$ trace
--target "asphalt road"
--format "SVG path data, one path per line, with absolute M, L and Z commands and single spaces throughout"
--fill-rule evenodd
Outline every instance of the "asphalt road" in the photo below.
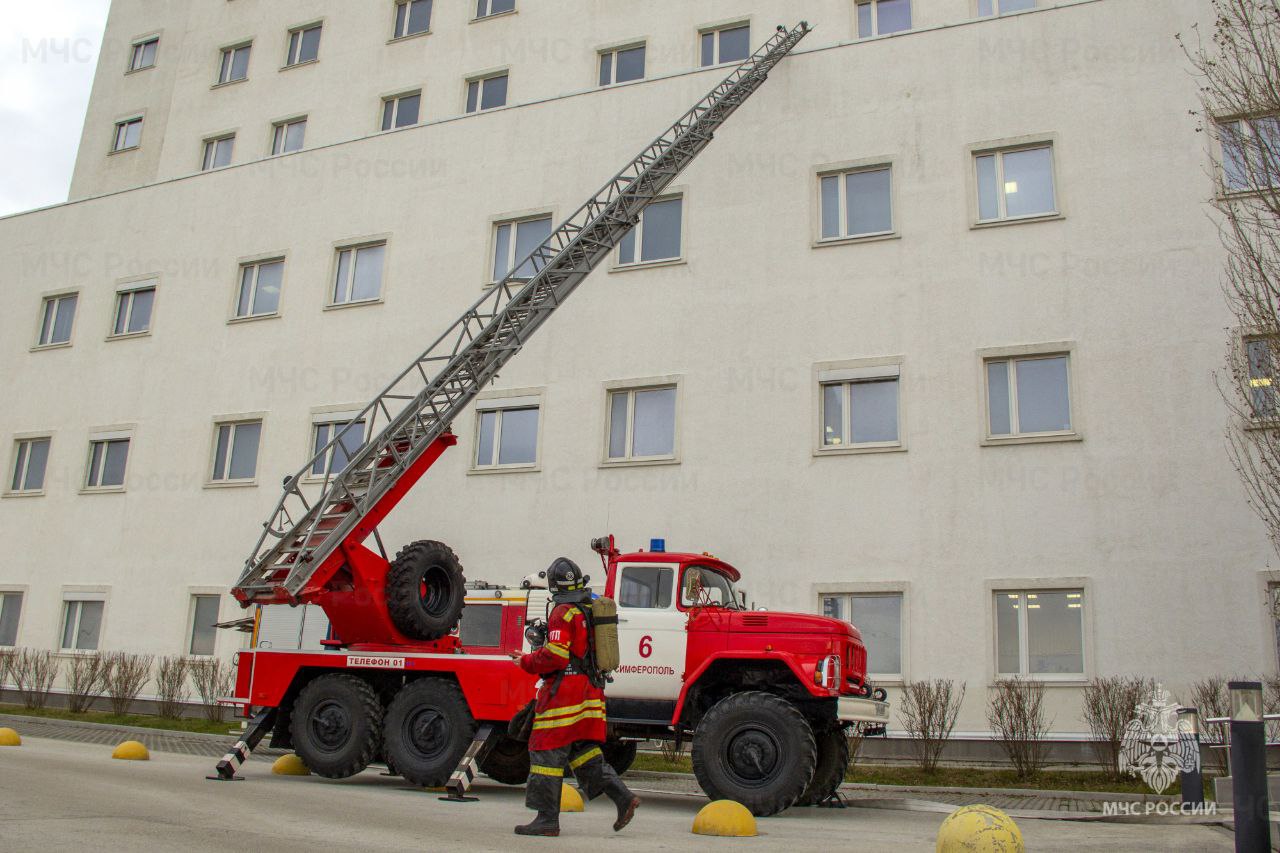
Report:
M 932 850 L 942 814 L 877 809 L 820 810 L 802 808 L 760 822 L 758 838 L 720 839 L 691 835 L 692 820 L 706 799 L 684 795 L 640 792 L 645 802 L 632 825 L 618 835 L 611 831 L 612 807 L 603 801 L 588 805 L 586 813 L 564 815 L 559 840 L 515 838 L 511 828 L 531 815 L 523 807 L 523 790 L 482 781 L 473 789 L 482 801 L 455 805 L 370 770 L 350 780 L 273 776 L 266 764 L 254 762 L 245 767 L 246 782 L 206 782 L 212 763 L 204 757 L 153 752 L 151 762 L 112 761 L 109 747 L 28 737 L 19 748 L 0 748 L 0 850 L 203 851 L 297 851 L 334 850 L 509 851 L 542 848 L 566 851 L 737 850 Z M 1222 829 L 1204 826 L 1149 826 L 1022 820 L 1028 851 L 1232 851 L 1232 836 Z

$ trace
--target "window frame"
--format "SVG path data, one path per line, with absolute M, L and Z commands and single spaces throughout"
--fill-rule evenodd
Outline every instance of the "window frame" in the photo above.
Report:
M 13 434 L 11 441 L 11 451 L 5 473 L 3 488 L 0 493 L 4 497 L 40 497 L 46 495 L 49 473 L 49 462 L 52 455 L 54 435 L 53 431 L 37 431 L 33 432 Z M 45 465 L 40 489 L 27 489 L 25 485 L 30 468 L 30 443 L 47 441 L 49 445 L 45 458 Z M 13 488 L 14 479 L 21 479 L 22 487 L 17 489 Z M 20 449 L 23 444 L 29 445 L 24 451 Z M 18 469 L 21 463 L 22 469 L 20 473 Z
M 1075 342 L 1069 341 L 1049 343 L 987 348 L 978 351 L 980 406 L 980 446 L 993 446 L 1018 444 L 1082 441 L 1084 437 L 1081 400 L 1077 374 Z M 1018 362 L 1064 356 L 1067 360 L 1067 376 L 1068 412 L 1071 418 L 1071 430 L 1025 433 L 1014 432 L 1008 435 L 992 435 L 990 420 L 990 393 L 987 369 L 988 363 L 995 361 Z M 1018 425 L 1016 386 L 1016 368 L 1009 371 L 1010 383 L 1010 429 Z
M 813 227 L 811 247 L 816 248 L 862 243 L 901 238 L 898 220 L 899 204 L 899 182 L 895 173 L 897 163 L 892 156 L 881 156 L 817 165 L 812 170 L 812 207 Z M 847 235 L 847 182 L 845 175 L 889 170 L 889 198 L 890 230 L 854 235 Z M 839 216 L 841 236 L 827 238 L 823 236 L 823 204 L 822 181 L 830 177 L 838 177 Z
M 372 235 L 356 239 L 336 242 L 333 246 L 332 263 L 326 295 L 324 310 L 338 310 L 384 303 L 387 285 L 390 235 L 385 235 Z M 338 284 L 338 274 L 341 268 L 341 256 L 347 252 L 352 252 L 352 262 L 348 266 L 347 279 L 345 283 L 345 290 L 349 297 L 352 292 L 359 251 L 377 247 L 383 248 L 382 267 L 380 272 L 378 296 L 371 298 L 336 300 Z
M 900 685 L 911 679 L 911 606 L 911 584 L 906 581 L 868 581 L 856 582 L 815 583 L 812 589 L 812 606 L 815 613 L 824 613 L 824 599 L 830 597 L 865 597 L 878 596 L 882 597 L 897 596 L 900 600 L 900 632 L 899 657 L 901 672 L 892 674 L 876 674 L 868 672 L 867 679 L 875 685 Z
M 814 395 L 812 418 L 812 456 L 818 457 L 907 451 L 908 447 L 906 435 L 906 413 L 903 375 L 904 355 L 887 356 L 822 362 L 813 364 L 811 383 Z M 834 384 L 847 385 L 868 382 L 884 381 L 895 377 L 898 385 L 897 394 L 898 440 L 893 442 L 869 442 L 831 446 L 823 444 L 825 424 L 825 386 Z M 842 414 L 844 429 L 849 430 L 851 406 L 845 405 Z
M 139 37 L 131 41 L 129 61 L 125 73 L 127 75 L 136 73 L 155 68 L 158 63 L 158 55 L 161 33 L 153 33 L 148 35 Z M 140 57 L 145 56 L 145 47 L 150 44 L 154 44 L 155 48 L 152 53 L 152 62 L 147 65 L 136 65 L 137 61 Z
M 29 348 L 32 352 L 71 347 L 75 339 L 75 328 L 80 312 L 79 297 L 81 292 L 77 289 L 48 292 L 41 295 L 40 308 L 37 318 L 34 344 Z M 74 297 L 76 305 L 72 310 L 71 324 L 66 341 L 53 341 L 52 339 L 62 301 Z M 50 340 L 42 343 L 45 327 L 45 319 L 48 312 L 50 303 L 54 303 L 53 315 L 50 319 L 49 328 Z
M 683 391 L 684 377 L 680 374 L 622 380 L 614 380 L 603 383 L 602 428 L 602 443 L 600 468 L 634 467 L 681 464 L 681 424 L 683 420 Z M 674 388 L 676 394 L 673 421 L 673 449 L 670 455 L 636 457 L 633 452 L 635 411 L 634 398 L 636 392 L 666 389 Z M 611 418 L 613 394 L 622 392 L 629 394 L 625 443 L 626 454 L 622 457 L 610 458 Z
M 603 89 L 639 82 L 649 79 L 648 46 L 646 39 L 637 39 L 603 47 L 597 48 L 596 53 L 597 60 L 595 84 L 596 88 Z M 621 82 L 617 81 L 618 53 L 642 48 L 645 52 L 644 65 L 644 73 L 638 78 Z M 603 63 L 606 56 L 610 56 L 610 82 L 601 84 L 600 79 L 603 72 Z
M 687 202 L 689 190 L 684 185 L 676 187 L 669 187 L 659 196 L 655 198 L 646 206 L 631 233 L 635 233 L 635 247 L 637 260 L 624 264 L 621 259 L 622 247 L 622 238 L 611 253 L 610 273 L 624 272 L 632 270 L 688 264 L 689 219 Z M 644 217 L 652 204 L 670 201 L 678 198 L 681 203 L 680 252 L 677 257 L 642 261 Z
M 320 427 L 336 427 L 326 442 L 332 441 L 340 430 L 354 420 L 363 420 L 361 449 L 367 445 L 370 438 L 367 419 L 359 418 L 364 409 L 358 404 L 312 408 L 308 434 L 308 443 L 305 449 L 308 459 L 314 458 L 317 452 L 317 433 Z M 325 474 L 315 474 L 312 468 L 308 468 L 303 478 L 304 482 L 322 483 L 331 478 Z M 330 450 L 325 463 L 327 470 L 332 464 L 333 454 Z M 334 474 L 338 474 L 340 470 L 330 472 Z
M 993 10 L 989 13 L 985 13 L 981 12 L 983 0 L 973 0 L 973 11 L 974 17 L 980 19 L 1005 17 L 1005 16 L 1037 11 L 1041 8 L 1039 5 L 1039 0 L 1033 0 L 1033 6 L 1028 9 L 1018 9 L 1006 12 L 1001 11 L 1001 5 L 1005 0 L 990 0 Z
M 487 11 L 484 15 L 477 14 L 470 19 L 470 23 L 475 23 L 505 16 L 517 14 L 519 10 L 519 5 L 517 0 L 513 0 L 512 9 L 498 12 Z M 476 5 L 477 11 L 481 2 L 485 3 L 485 9 L 492 10 L 493 4 L 493 0 L 479 0 Z
M 108 620 L 108 606 L 111 587 L 98 585 L 90 586 L 75 586 L 69 585 L 62 588 L 60 599 L 61 606 L 54 640 L 56 653 L 64 656 L 93 654 L 101 650 Z M 63 647 L 62 641 L 66 631 L 69 604 L 99 603 L 103 606 L 94 649 L 81 649 L 77 647 Z M 74 634 L 79 634 L 79 628 L 83 613 L 83 606 L 77 611 Z
M 558 209 L 554 207 L 531 209 L 501 214 L 490 218 L 489 242 L 486 256 L 484 276 L 485 288 L 493 287 L 515 272 L 520 258 L 515 256 L 517 241 L 515 237 L 520 224 L 544 220 L 550 220 L 549 236 L 555 234 L 558 217 Z M 513 226 L 512 236 L 508 248 L 508 272 L 503 279 L 494 279 L 494 269 L 498 245 L 498 234 L 500 227 L 507 225 Z M 523 282 L 529 279 L 516 279 Z
M 271 122 L 271 131 L 269 143 L 269 156 L 276 157 L 299 152 L 305 149 L 307 125 L 309 120 L 309 115 L 304 114 Z M 289 129 L 299 124 L 303 125 L 303 139 L 300 147 L 292 150 L 284 150 L 283 146 L 287 144 L 288 134 Z
M 1052 685 L 1075 686 L 1086 684 L 1095 672 L 1094 651 L 1093 585 L 1091 578 L 1081 576 L 1069 577 L 989 579 L 984 581 L 988 652 L 987 673 L 990 684 L 1014 677 L 1013 673 L 1001 673 L 999 667 L 999 645 L 996 597 L 1001 594 L 1078 593 L 1082 594 L 1081 643 L 1082 673 L 1032 673 L 1020 672 L 1016 677 Z M 1026 608 L 1019 610 L 1019 670 L 1029 669 L 1029 637 L 1026 628 Z
M 377 124 L 379 133 L 388 133 L 419 126 L 423 123 L 424 88 L 420 87 L 416 89 L 399 90 L 391 94 L 385 94 L 380 97 Z M 400 116 L 401 104 L 402 100 L 414 96 L 418 97 L 418 113 L 417 118 L 412 124 L 397 125 Z M 392 104 L 390 127 L 383 127 L 387 120 L 386 112 L 388 104 Z
M 252 60 L 253 39 L 248 39 L 228 44 L 219 48 L 218 71 L 216 77 L 216 81 L 211 88 L 217 88 L 228 86 L 247 81 L 250 75 L 250 64 Z M 249 50 L 248 57 L 245 62 L 244 76 L 232 78 L 228 75 L 234 74 L 235 54 L 242 50 Z
M 263 442 L 265 434 L 265 412 L 255 412 L 215 416 L 212 420 L 212 428 L 209 456 L 206 468 L 205 488 L 228 488 L 250 486 L 256 486 L 259 471 L 261 467 Z M 250 478 L 230 478 L 230 471 L 239 426 L 258 425 L 258 445 L 254 468 L 254 475 Z M 216 460 L 222 427 L 230 427 L 224 462 L 224 475 L 221 479 L 214 477 Z
M 1060 149 L 1056 134 L 1044 134 L 992 141 L 969 146 L 968 180 L 970 189 L 968 202 L 969 208 L 968 216 L 971 230 L 1064 219 L 1066 214 L 1060 179 Z M 1050 155 L 1050 175 L 1054 199 L 1054 210 L 1046 212 L 1009 216 L 1007 212 L 1007 195 L 1004 179 L 1004 156 L 1008 154 L 1048 148 Z M 996 160 L 997 210 L 1000 215 L 991 219 L 981 219 L 981 182 L 978 176 L 978 162 L 980 157 L 994 155 Z
M 15 628 L 14 645 L 5 645 L 0 642 L 0 649 L 16 649 L 21 647 L 18 641 L 22 638 L 24 623 L 27 613 L 29 601 L 29 585 L 2 585 L 0 589 L 0 608 L 3 608 L 3 600 L 5 596 L 15 595 L 20 597 L 18 617 Z
M 281 69 L 284 70 L 312 64 L 319 62 L 320 41 L 317 42 L 315 58 L 300 60 L 305 35 L 312 30 L 320 30 L 320 39 L 322 39 L 325 21 L 321 19 L 288 28 L 286 35 L 286 60 Z M 294 40 L 297 36 L 296 46 Z
M 235 146 L 237 133 L 230 131 L 207 137 L 202 140 L 202 150 L 200 172 L 211 172 L 231 167 L 234 163 Z M 222 165 L 216 165 L 217 157 L 220 147 L 224 143 L 229 143 L 230 147 L 227 164 Z
M 115 292 L 115 299 L 106 340 L 111 341 L 147 337 L 151 335 L 154 326 L 157 300 L 160 281 L 159 276 L 147 276 L 119 283 Z M 150 317 L 146 328 L 139 331 L 129 332 L 128 328 L 133 312 L 133 299 L 135 294 L 149 290 L 153 292 Z M 119 314 L 124 296 L 130 298 L 125 321 L 125 331 L 117 333 L 115 329 L 119 319 Z
M 702 25 L 696 28 L 694 67 L 696 71 L 723 67 L 732 64 L 740 64 L 748 59 L 756 49 L 753 45 L 752 34 L 754 27 L 754 16 L 748 16 Z M 748 28 L 747 45 L 747 55 L 742 59 L 725 61 L 721 59 L 721 33 L 743 27 Z M 702 64 L 702 40 L 704 35 L 715 33 L 713 56 L 714 61 L 710 64 Z
M 270 253 L 262 255 L 238 259 L 236 263 L 236 274 L 231 292 L 230 311 L 228 324 L 236 324 L 258 321 L 282 316 L 285 287 L 288 271 L 287 256 L 283 253 Z M 258 291 L 261 267 L 275 263 L 281 263 L 280 293 L 274 311 L 256 314 L 251 312 Z M 248 302 L 249 313 L 242 315 L 238 314 L 244 271 L 246 267 L 255 267 L 253 283 Z
M 915 0 L 908 0 L 908 13 L 910 20 L 910 26 L 904 29 L 894 31 L 887 33 L 880 33 L 879 6 L 882 0 L 854 0 L 854 6 L 853 35 L 855 40 L 866 41 L 877 38 L 904 34 L 915 31 Z M 861 35 L 859 19 L 860 13 L 859 7 L 868 4 L 871 8 L 871 23 L 872 33 L 865 36 Z
M 1267 331 L 1260 328 L 1234 329 L 1233 340 L 1237 348 L 1234 354 L 1233 373 L 1250 383 L 1240 389 L 1242 395 L 1251 396 L 1251 387 L 1268 387 L 1275 405 L 1276 415 L 1270 418 L 1256 418 L 1252 402 L 1247 404 L 1248 408 L 1238 413 L 1245 429 L 1274 429 L 1280 425 L 1280 376 L 1256 377 L 1248 376 L 1252 371 L 1249 347 L 1253 342 L 1263 342 L 1268 344 L 1268 349 L 1277 350 L 1280 346 L 1280 333 Z M 1272 355 L 1269 360 L 1273 362 L 1280 360 L 1280 355 Z M 1238 363 L 1240 373 L 1234 373 Z
M 108 154 L 117 154 L 141 149 L 142 136 L 145 126 L 145 114 L 136 113 L 124 118 L 117 119 L 114 123 L 112 142 Z M 127 142 L 128 136 L 127 128 L 136 124 L 138 128 L 138 139 L 133 145 L 122 145 L 121 142 Z
M 187 628 L 183 647 L 185 656 L 198 659 L 210 659 L 217 658 L 218 642 L 219 635 L 217 629 L 214 630 L 213 651 L 207 654 L 200 654 L 191 650 L 195 640 L 196 619 L 198 605 L 197 598 L 215 598 L 217 602 L 217 619 L 221 621 L 221 615 L 223 604 L 223 593 L 215 588 L 211 587 L 189 587 L 188 592 L 188 616 L 186 622 Z
M 542 470 L 543 456 L 542 448 L 545 423 L 545 387 L 489 390 L 478 395 L 474 408 L 475 414 L 468 474 L 483 475 L 507 473 L 523 473 L 538 472 Z M 514 463 L 502 464 L 498 462 L 501 446 L 501 423 L 506 411 L 523 410 L 534 409 L 538 412 L 537 430 L 534 440 L 534 461 L 530 463 Z M 478 459 L 480 430 L 482 425 L 482 417 L 485 412 L 498 412 L 495 426 L 493 444 L 493 463 L 485 465 L 479 464 Z
M 387 43 L 394 43 L 414 38 L 431 35 L 436 13 L 434 0 L 425 0 L 429 5 L 427 28 L 416 32 L 400 32 L 400 9 L 404 9 L 403 26 L 407 30 L 411 16 L 411 7 L 414 2 L 423 2 L 423 0 L 397 0 L 392 4 L 393 34 Z
M 462 111 L 464 115 L 477 115 L 502 109 L 511 105 L 512 100 L 510 66 L 492 69 L 467 76 L 464 80 L 463 93 L 463 107 Z M 506 90 L 503 103 L 497 106 L 489 107 L 483 107 L 485 87 L 488 81 L 501 78 L 506 78 Z M 472 85 L 477 85 L 476 104 L 475 109 L 470 109 L 471 99 L 470 93 Z
M 1257 140 L 1259 135 L 1254 124 L 1267 120 L 1276 122 L 1280 133 L 1280 113 L 1272 114 L 1263 113 L 1246 115 L 1220 116 L 1214 118 L 1215 134 L 1217 140 L 1218 156 L 1215 160 L 1215 168 L 1221 190 L 1219 198 L 1238 198 L 1274 191 L 1280 187 L 1280 174 L 1276 175 L 1271 185 L 1249 184 L 1235 189 L 1228 185 L 1227 170 L 1227 142 L 1225 128 L 1230 125 L 1240 125 L 1247 128 L 1247 134 L 1241 134 L 1241 138 L 1247 137 L 1251 140 Z M 1247 158 L 1255 150 L 1256 142 L 1242 148 L 1242 154 Z M 1245 163 L 1246 168 L 1251 171 L 1258 171 L 1259 162 Z M 1276 155 L 1278 173 L 1280 171 L 1280 151 Z

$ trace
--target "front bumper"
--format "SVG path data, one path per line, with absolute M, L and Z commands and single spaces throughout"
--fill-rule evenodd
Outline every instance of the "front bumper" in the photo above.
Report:
M 845 696 L 838 697 L 837 714 L 838 719 L 843 722 L 860 722 L 886 726 L 890 719 L 889 703 L 868 698 Z

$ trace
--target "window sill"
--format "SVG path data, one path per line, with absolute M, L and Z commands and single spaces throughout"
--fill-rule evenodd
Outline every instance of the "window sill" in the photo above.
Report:
M 269 314 L 251 315 L 240 317 L 232 317 L 227 321 L 229 325 L 235 325 L 273 319 L 279 319 L 282 315 L 278 312 L 274 312 Z
M 211 490 L 231 489 L 255 487 L 258 485 L 256 479 L 206 482 L 203 486 L 204 489 Z
M 239 78 L 239 79 L 220 82 L 210 85 L 210 90 L 215 90 L 233 86 L 242 83 L 247 82 L 249 77 Z
M 500 18 L 510 17 L 519 14 L 519 7 L 510 11 L 498 13 L 470 19 L 469 24 L 474 24 Z
M 986 437 L 980 442 L 980 446 L 990 446 L 1066 442 L 1078 442 L 1083 441 L 1083 436 L 1076 432 L 1064 433 L 1034 434 L 1001 437 Z
M 131 152 L 139 150 L 141 146 L 140 144 L 129 147 L 109 150 L 108 156 L 112 156 Z
M 1009 674 L 999 676 L 988 685 L 989 689 L 997 689 L 1000 680 L 1017 679 L 1036 683 L 1048 688 L 1058 687 L 1079 688 L 1087 686 L 1090 682 L 1089 677 L 1082 675 L 1058 676 L 1059 677 L 1031 674 Z
M 333 311 L 354 308 L 385 304 L 382 296 L 374 299 L 353 300 L 347 302 L 326 304 L 323 310 L 328 311 Z
M 980 230 L 1040 222 L 1059 221 L 1066 219 L 1065 215 L 1059 212 L 1041 214 L 995 220 L 981 220 L 972 222 L 969 230 Z
M 30 347 L 29 352 L 37 352 L 69 348 L 73 345 L 71 341 L 64 342 L 47 344 L 38 344 Z
M 18 491 L 11 491 L 7 490 L 0 494 L 0 499 L 17 498 L 33 498 L 45 496 L 46 492 L 42 489 L 40 490 Z
M 79 490 L 79 495 L 98 495 L 123 494 L 126 490 L 124 486 L 112 486 L 108 487 L 84 487 Z
M 402 36 L 393 37 L 387 40 L 386 44 L 391 45 L 413 40 L 431 35 L 433 31 L 429 29 L 427 30 Z
M 124 76 L 130 76 L 142 73 L 146 71 L 152 70 L 157 66 L 155 64 L 135 69 L 129 69 L 124 72 Z
M 283 72 L 303 67 L 315 65 L 320 61 L 316 58 L 285 65 L 279 68 L 279 72 Z
M 639 262 L 627 264 L 617 264 L 609 268 L 608 272 L 612 274 L 644 269 L 649 269 L 685 265 L 689 262 L 683 257 L 678 258 Z
M 855 244 L 868 243 L 901 239 L 901 235 L 897 232 L 884 232 L 882 233 L 816 240 L 811 243 L 811 248 L 822 248 Z
M 469 468 L 467 472 L 468 476 L 475 475 L 483 476 L 488 475 L 538 473 L 542 471 L 541 463 L 530 465 L 490 466 L 481 468 L 473 467 Z
M 120 341 L 151 337 L 151 329 L 147 330 L 138 332 L 117 334 L 108 335 L 105 340 L 109 342 L 114 341 Z
M 680 458 L 674 458 L 660 457 L 651 459 L 647 458 L 624 460 L 606 460 L 599 463 L 599 469 L 662 466 L 676 465 L 680 464 Z
M 901 443 L 894 443 L 890 444 L 874 444 L 832 447 L 815 449 L 812 456 L 816 457 L 884 453 L 907 452 L 907 447 Z

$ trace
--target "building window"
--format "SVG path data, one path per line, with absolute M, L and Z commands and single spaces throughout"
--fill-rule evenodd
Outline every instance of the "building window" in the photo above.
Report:
M 637 226 L 626 234 L 619 243 L 619 266 L 677 260 L 682 257 L 682 231 L 683 225 L 682 196 L 652 202 L 643 210 Z
M 159 38 L 155 37 L 133 44 L 129 68 L 130 71 L 138 71 L 155 66 L 158 47 Z
M 38 346 L 54 346 L 70 343 L 79 294 L 66 294 L 44 298 L 42 305 L 42 318 L 38 342 Z
M 139 147 L 143 123 L 143 119 L 139 117 L 116 122 L 112 148 L 113 152 L 125 151 Z
M 273 125 L 272 155 L 277 155 L 294 152 L 303 149 L 307 124 L 307 119 L 304 117 L 283 122 L 279 122 Z
M 1052 145 L 1042 145 L 1036 147 L 984 152 L 975 155 L 978 195 L 978 218 L 980 222 L 1006 220 L 1056 214 L 1057 207 L 1053 170 Z
M 43 492 L 49 452 L 51 445 L 51 438 L 44 437 L 18 440 L 15 444 L 14 464 L 9 489 L 11 493 L 38 493 Z
M 338 249 L 336 271 L 331 305 L 341 305 L 379 300 L 381 293 L 386 242 Z
M 820 176 L 821 210 L 821 240 L 830 240 L 890 234 L 894 232 L 892 209 L 892 186 L 891 167 L 886 165 Z
M 222 49 L 218 84 L 224 84 L 246 79 L 251 51 L 251 43 L 229 48 Z
M 1035 8 L 1037 0 L 978 0 L 978 16 L 1003 15 Z
M 911 0 L 860 0 L 857 4 L 858 38 L 865 38 L 910 30 L 912 25 L 911 10 Z
M 851 623 L 860 631 L 867 650 L 867 671 L 869 675 L 884 677 L 900 677 L 903 673 L 902 661 L 903 643 L 903 595 L 899 593 L 830 594 L 822 597 L 824 615 Z
M 544 265 L 544 261 L 529 256 L 552 235 L 552 219 L 549 215 L 535 218 L 500 222 L 494 224 L 492 279 L 495 283 L 503 280 L 509 275 L 522 279 L 532 278 Z M 522 261 L 517 269 L 516 264 Z
M 600 53 L 600 63 L 599 84 L 603 86 L 643 79 L 645 75 L 646 47 L 643 43 L 637 46 L 607 50 Z
M 64 604 L 63 623 L 61 639 L 61 649 L 65 651 L 78 650 L 98 650 L 105 601 L 99 600 L 65 600 Z
M 403 0 L 396 4 L 396 17 L 393 38 L 401 38 L 429 31 L 433 4 L 433 0 Z
M 351 417 L 314 422 L 312 440 L 313 460 L 310 474 L 314 477 L 323 477 L 343 471 L 351 457 L 364 446 L 366 425 L 364 420 L 352 421 Z
M 286 66 L 293 66 L 317 60 L 322 30 L 322 25 L 316 24 L 290 31 L 288 52 Z
M 219 138 L 206 140 L 203 145 L 202 166 L 202 172 L 226 167 L 231 164 L 235 140 L 234 134 Z
M 150 331 L 152 315 L 156 291 L 156 285 L 154 280 L 134 285 L 127 289 L 117 293 L 114 323 L 112 329 L 112 337 L 142 334 Z
M 1069 373 L 1069 356 L 1064 354 L 988 360 L 985 364 L 988 408 L 988 434 L 992 439 L 1033 435 L 1059 435 L 1072 433 L 1071 399 Z
M 1219 130 L 1222 147 L 1222 178 L 1226 191 L 1236 192 L 1272 188 L 1280 184 L 1280 117 L 1271 116 L 1227 122 L 1220 125 Z
M 675 442 L 677 387 L 670 386 L 615 390 L 609 393 L 609 424 L 607 458 L 609 462 L 675 459 Z
M 0 594 L 0 647 L 13 647 L 17 645 L 18 630 L 24 595 L 20 592 L 5 592 Z
M 1272 343 L 1273 339 L 1268 337 L 1245 338 L 1245 352 L 1247 360 L 1247 380 L 1251 419 L 1260 422 L 1276 421 L 1277 417 L 1276 350 Z
M 130 438 L 122 436 L 118 437 L 112 436 L 91 440 L 85 485 L 86 489 L 120 489 L 124 486 L 130 443 Z
M 468 80 L 466 112 L 473 113 L 505 106 L 507 102 L 508 88 L 508 73 L 503 73 L 483 78 Z
M 219 595 L 192 595 L 191 600 L 191 624 L 189 654 L 195 656 L 211 656 L 215 653 L 217 629 L 215 626 L 219 618 L 220 600 Z
M 262 427 L 262 421 L 247 421 L 241 422 L 216 424 L 216 428 L 213 467 L 210 480 L 215 483 L 252 481 L 255 477 Z
M 822 394 L 821 449 L 830 450 L 900 446 L 899 428 L 900 384 L 899 365 L 887 366 L 823 371 L 819 375 Z
M 723 28 L 704 31 L 700 32 L 700 48 L 701 66 L 707 67 L 725 63 L 743 61 L 751 55 L 750 42 L 750 24 L 739 24 Z
M 258 317 L 274 315 L 278 312 L 282 283 L 284 259 L 278 259 L 241 265 L 240 280 L 235 317 L 240 318 Z
M 418 124 L 421 102 L 421 91 L 417 91 L 383 99 L 382 122 L 382 130 L 386 131 Z
M 1084 592 L 1080 589 L 1065 590 L 995 591 L 997 674 L 1001 676 L 1066 676 L 1079 678 L 1084 676 Z
M 477 0 L 476 11 L 476 18 L 478 19 L 514 11 L 515 7 L 515 0 Z
M 477 428 L 475 469 L 524 468 L 536 466 L 540 409 L 537 398 L 528 398 L 483 400 L 477 403 Z

